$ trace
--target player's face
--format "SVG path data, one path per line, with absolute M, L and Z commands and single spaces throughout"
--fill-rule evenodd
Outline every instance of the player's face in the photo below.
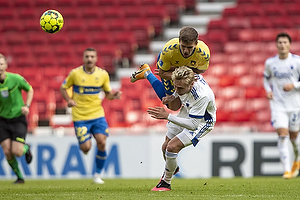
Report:
M 83 60 L 85 68 L 88 70 L 89 70 L 95 67 L 96 66 L 97 58 L 97 53 L 94 51 L 85 51 L 83 56 Z
M 196 42 L 184 43 L 181 41 L 179 43 L 181 52 L 183 56 L 184 57 L 186 58 L 190 56 L 193 52 L 197 45 L 197 43 Z
M 1 76 L 5 73 L 7 66 L 6 60 L 4 58 L 0 58 L 0 76 Z
M 277 44 L 278 53 L 282 55 L 283 54 L 287 54 L 291 51 L 290 50 L 291 45 L 288 38 L 286 37 L 279 37 L 277 41 L 277 42 L 276 46 Z
M 193 83 L 190 85 L 186 85 L 186 84 L 184 80 L 175 80 L 174 82 L 173 80 L 174 87 L 176 91 L 177 94 L 179 95 L 183 95 L 191 91 L 193 84 Z

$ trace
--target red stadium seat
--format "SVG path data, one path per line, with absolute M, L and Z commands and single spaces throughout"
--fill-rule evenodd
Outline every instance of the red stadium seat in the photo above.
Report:
M 101 31 L 101 32 L 100 34 L 97 30 L 96 32 L 91 33 L 91 42 L 93 45 L 96 44 L 108 44 L 108 45 L 114 42 L 114 38 L 113 38 L 111 33 L 108 31 Z
M 265 43 L 261 42 L 250 42 L 246 44 L 245 43 L 244 50 L 247 54 L 257 53 L 261 53 L 262 50 L 265 49 Z
M 126 58 L 131 62 L 133 58 L 133 56 L 136 51 L 138 47 L 136 42 L 135 37 L 133 33 L 129 31 L 123 31 L 125 32 L 121 32 L 114 35 L 114 41 L 119 49 L 122 51 L 122 58 Z
M 139 18 L 130 21 L 129 20 L 130 30 L 132 30 L 135 36 L 137 44 L 139 49 L 148 49 L 149 47 L 150 40 L 154 35 L 154 28 L 150 23 L 147 18 Z
M 252 18 L 255 17 L 262 17 L 264 14 L 264 10 L 262 9 L 258 9 L 257 5 L 255 4 L 251 4 L 253 5 L 249 5 L 243 6 L 245 5 L 241 5 L 237 6 L 242 10 L 241 15 L 244 17 Z
M 91 42 L 89 41 L 89 37 L 86 37 L 86 33 L 80 32 L 76 33 L 78 32 L 70 34 L 70 41 L 74 46 L 74 44 L 77 45 L 83 44 L 87 46 L 90 46 Z
M 35 9 L 32 7 L 24 7 L 23 9 L 22 7 L 18 13 L 19 15 L 19 19 L 21 19 L 24 20 L 22 19 L 34 20 L 40 17 L 41 16 L 37 16 Z M 43 13 L 39 14 L 42 15 L 42 14 Z
M 238 85 L 239 85 L 244 88 L 250 87 L 252 86 L 256 86 L 261 85 L 263 84 L 257 81 L 257 77 L 256 76 L 252 74 L 249 74 L 247 75 L 240 76 L 238 83 Z M 249 70 L 250 72 L 250 69 Z
M 111 6 L 113 7 L 108 7 L 102 12 L 104 12 L 103 15 L 104 18 L 107 19 L 111 20 L 112 19 L 124 19 L 124 13 L 122 7 L 118 6 Z
M 234 85 L 235 86 L 231 86 L 225 87 L 221 89 L 219 94 L 219 98 L 224 100 L 225 101 L 230 100 L 228 99 L 240 98 L 244 96 L 244 89 L 238 86 Z
M 251 42 L 256 41 L 256 31 L 252 29 L 242 29 L 244 30 L 240 30 L 238 36 L 238 41 L 243 42 Z
M 82 8 L 82 18 L 86 20 L 95 19 L 102 18 L 103 16 L 103 14 L 98 7 L 94 7 L 88 6 L 90 7 L 86 7 Z
M 126 9 L 124 9 L 124 17 L 128 20 L 132 20 L 136 19 L 143 18 L 145 17 L 145 13 L 143 9 L 142 10 L 142 6 L 138 5 L 134 6 L 126 7 Z
M 87 25 L 87 29 L 92 32 L 94 31 L 99 34 L 99 32 L 106 31 L 110 30 L 108 29 L 109 27 L 106 20 L 102 19 L 90 19 L 89 21 L 88 19 Z
M 216 30 L 218 31 L 222 31 L 223 33 L 223 31 L 227 33 L 228 29 L 227 20 L 223 18 L 223 19 L 214 20 L 210 20 L 208 26 L 208 31 Z
M 270 19 L 271 24 L 273 28 L 279 29 L 294 28 L 294 25 L 292 21 L 291 21 L 289 17 L 283 16 L 285 17 L 281 16 L 277 16 L 279 17 L 274 17 Z
M 282 8 L 282 5 L 278 4 L 277 4 L 273 2 L 274 3 L 271 3 L 265 6 L 263 6 L 264 11 L 266 16 L 270 17 L 268 18 L 277 17 L 275 18 L 280 17 L 284 17 L 286 14 L 285 9 Z
M 250 99 L 256 98 L 265 97 L 265 91 L 263 87 L 264 86 L 255 86 L 251 87 L 245 88 L 245 98 Z
M 248 18 L 242 17 L 235 17 L 237 18 L 232 18 L 228 19 L 229 35 L 229 39 L 235 41 L 239 40 L 238 39 L 238 35 L 240 30 L 247 29 L 251 27 L 250 20 Z
M 159 6 L 152 5 L 154 6 L 146 7 L 144 6 L 145 13 L 145 17 L 149 20 L 150 24 L 154 27 L 155 36 L 158 36 L 162 34 L 163 30 L 165 25 L 169 23 L 169 18 L 164 7 L 165 6 L 157 5 Z
M 22 29 L 22 27 L 20 23 L 19 24 L 17 19 L 11 19 L 13 20 L 8 20 L 4 21 L 4 22 L 1 29 L 2 29 L 3 32 L 16 33 L 20 32 Z
M 74 5 L 81 8 L 84 7 L 90 7 L 91 8 L 95 6 L 94 3 L 96 1 L 92 0 L 77 0 L 76 4 Z
M 108 28 L 111 33 L 112 34 L 125 32 L 131 30 L 129 29 L 130 27 L 127 20 L 123 18 L 123 19 L 121 18 L 119 19 L 109 19 L 111 20 L 107 21 L 108 25 L 109 23 Z
M 241 53 L 229 54 L 227 55 L 228 57 L 227 63 L 230 65 L 234 65 L 242 63 L 246 63 L 245 62 L 247 55 L 246 56 L 245 52 L 239 52 Z
M 7 9 L 2 9 L 0 13 L 0 18 L 3 20 L 10 20 L 17 19 L 17 12 L 16 14 L 15 9 L 11 8 L 5 8 Z
M 11 45 L 17 45 L 19 46 L 25 44 L 26 39 L 24 34 L 16 32 L 14 33 L 8 33 L 8 31 L 5 35 L 6 40 L 6 44 Z
M 224 64 L 225 60 L 226 62 L 227 56 L 223 53 L 215 53 L 213 57 L 210 58 L 210 65 L 221 64 L 219 63 Z
M 247 111 L 248 109 L 248 105 L 247 100 L 246 102 L 244 98 L 232 98 L 234 99 L 230 99 L 226 101 L 224 106 L 224 110 L 232 112 L 234 112 Z
M 265 17 L 253 17 L 250 22 L 251 24 L 251 28 L 254 29 L 265 29 L 272 28 L 272 26 L 270 22 L 269 18 Z
M 265 42 L 269 42 L 273 41 L 274 42 L 276 38 L 276 36 L 278 32 L 277 30 L 273 29 L 262 29 L 257 33 L 258 37 L 258 41 Z
M 220 64 L 214 64 L 214 65 L 209 67 L 206 71 L 205 74 L 211 75 L 217 77 L 222 77 L 220 76 L 228 74 L 228 67 L 227 65 L 223 63 L 218 63 Z
M 238 79 L 236 76 L 230 75 L 222 75 L 220 78 L 219 82 L 219 86 L 222 87 L 226 87 L 236 85 L 236 83 Z
M 239 52 L 244 51 L 244 47 L 245 48 L 243 43 L 239 42 L 228 42 L 224 44 L 224 52 L 228 54 L 238 53 Z
M 14 6 L 17 7 L 31 7 L 33 5 L 33 1 L 29 0 L 15 0 L 14 2 Z
M 226 19 L 233 18 L 237 18 L 242 16 L 241 9 L 240 11 L 239 7 L 227 7 L 229 8 L 225 8 L 223 11 L 223 18 Z
M 251 66 L 255 66 L 259 64 L 264 64 L 265 62 L 268 57 L 268 55 L 264 53 L 260 52 L 256 52 L 258 53 L 253 53 L 249 56 L 249 60 L 248 61 Z
M 256 112 L 258 112 L 262 110 L 267 110 L 265 109 L 269 110 L 270 108 L 269 104 L 269 100 L 265 97 L 260 97 L 262 98 L 257 98 L 251 99 L 250 103 L 249 106 L 250 104 L 250 109 Z
M 231 74 L 234 76 L 239 77 L 239 79 L 243 77 L 248 74 L 250 74 L 250 69 L 248 65 L 244 63 L 241 63 L 231 66 L 230 73 Z

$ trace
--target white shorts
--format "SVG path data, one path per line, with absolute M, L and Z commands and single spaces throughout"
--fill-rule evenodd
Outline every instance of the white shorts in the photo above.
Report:
M 297 132 L 299 131 L 300 121 L 300 112 L 298 111 L 288 112 L 284 111 L 272 110 L 271 113 L 271 120 L 272 126 L 276 129 L 281 128 L 285 128 L 290 130 L 288 131 Z
M 200 124 L 196 131 L 191 131 L 185 128 L 179 126 L 171 122 L 168 122 L 166 126 L 168 129 L 166 136 L 170 139 L 174 138 L 175 136 L 185 145 L 183 146 L 188 146 L 192 144 L 195 146 L 200 140 L 202 138 L 212 130 L 214 126 L 214 122 L 212 123 L 207 123 L 205 122 Z M 194 141 L 196 138 L 197 142 L 196 143 L 192 142 L 194 138 Z

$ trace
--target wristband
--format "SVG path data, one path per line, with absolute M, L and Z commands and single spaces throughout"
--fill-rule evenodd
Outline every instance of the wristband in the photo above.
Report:
M 24 105 L 27 106 L 29 109 L 30 107 L 30 105 L 26 104 Z

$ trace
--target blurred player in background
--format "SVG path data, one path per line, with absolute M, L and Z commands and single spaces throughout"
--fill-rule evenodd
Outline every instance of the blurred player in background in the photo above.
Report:
M 158 97 L 161 99 L 167 95 L 172 95 L 174 91 L 173 82 L 172 84 L 171 75 L 175 68 L 182 66 L 186 66 L 192 69 L 197 74 L 203 73 L 208 68 L 209 64 L 210 55 L 210 51 L 207 45 L 202 41 L 198 41 L 198 32 L 194 28 L 190 27 L 183 27 L 180 31 L 179 38 L 175 38 L 168 41 L 165 45 L 162 51 L 159 53 L 156 65 L 158 69 L 158 73 L 154 73 L 159 75 L 162 81 L 159 81 L 156 77 L 152 72 L 148 64 L 143 64 L 138 71 L 132 74 L 131 78 L 131 82 L 146 78 L 150 83 L 154 89 Z M 179 109 L 181 105 L 179 98 L 168 104 L 168 108 L 175 111 Z
M 86 155 L 91 148 L 91 138 L 94 137 L 96 141 L 98 150 L 96 157 L 96 172 L 94 178 L 94 182 L 100 184 L 104 183 L 100 176 L 102 170 L 107 156 L 106 149 L 106 139 L 109 135 L 108 126 L 105 116 L 104 110 L 101 104 L 102 101 L 99 96 L 101 89 L 105 92 L 105 97 L 110 100 L 116 99 L 120 99 L 121 95 L 121 91 L 112 92 L 109 75 L 106 71 L 96 66 L 97 58 L 97 51 L 93 48 L 87 48 L 83 54 L 83 65 L 72 70 L 62 85 L 61 90 L 62 96 L 67 102 L 69 107 L 72 107 L 72 116 L 76 135 L 81 149 Z M 68 94 L 66 90 L 72 86 L 73 88 L 73 95 L 72 99 Z
M 215 97 L 213 92 L 201 75 L 197 75 L 197 80 L 195 80 L 195 75 L 192 69 L 185 66 L 176 68 L 172 75 L 175 92 L 174 94 L 179 97 L 183 105 L 177 115 L 170 114 L 162 107 L 149 108 L 147 112 L 154 118 L 168 120 L 167 128 L 168 128 L 165 140 L 162 146 L 162 151 L 164 152 L 165 164 L 165 169 L 162 177 L 158 185 L 151 189 L 153 191 L 166 191 L 171 190 L 171 181 L 173 174 L 178 172 L 177 157 L 180 150 L 192 144 L 196 146 L 200 139 L 202 138 L 212 130 L 216 121 L 216 114 Z M 163 103 L 167 104 L 170 100 L 174 100 L 170 97 L 163 97 Z
M 32 160 L 32 156 L 29 145 L 25 144 L 25 140 L 27 132 L 27 121 L 26 117 L 29 113 L 29 108 L 33 98 L 34 91 L 30 84 L 21 76 L 17 74 L 6 72 L 7 67 L 7 63 L 6 59 L 4 55 L 0 54 L 0 143 L 7 160 L 7 161 L 17 176 L 17 180 L 13 183 L 19 184 L 20 183 L 24 183 L 24 179 L 21 171 L 20 171 L 16 157 L 20 157 L 25 154 L 25 158 L 28 165 Z M 26 102 L 25 105 L 22 96 L 22 89 L 27 93 Z
M 297 139 L 299 130 L 300 116 L 300 90 L 299 92 L 300 84 L 300 57 L 290 53 L 291 41 L 291 37 L 286 33 L 279 33 L 276 38 L 276 44 L 278 51 L 278 55 L 267 59 L 265 63 L 264 78 L 264 87 L 270 102 L 271 114 L 271 121 L 274 128 L 275 128 L 278 135 L 278 146 L 280 155 L 280 159 L 283 164 L 284 170 L 283 178 L 287 179 L 298 176 L 299 170 L 299 157 Z M 288 136 L 289 136 L 293 147 L 294 155 L 294 161 L 291 169 L 290 162 Z

